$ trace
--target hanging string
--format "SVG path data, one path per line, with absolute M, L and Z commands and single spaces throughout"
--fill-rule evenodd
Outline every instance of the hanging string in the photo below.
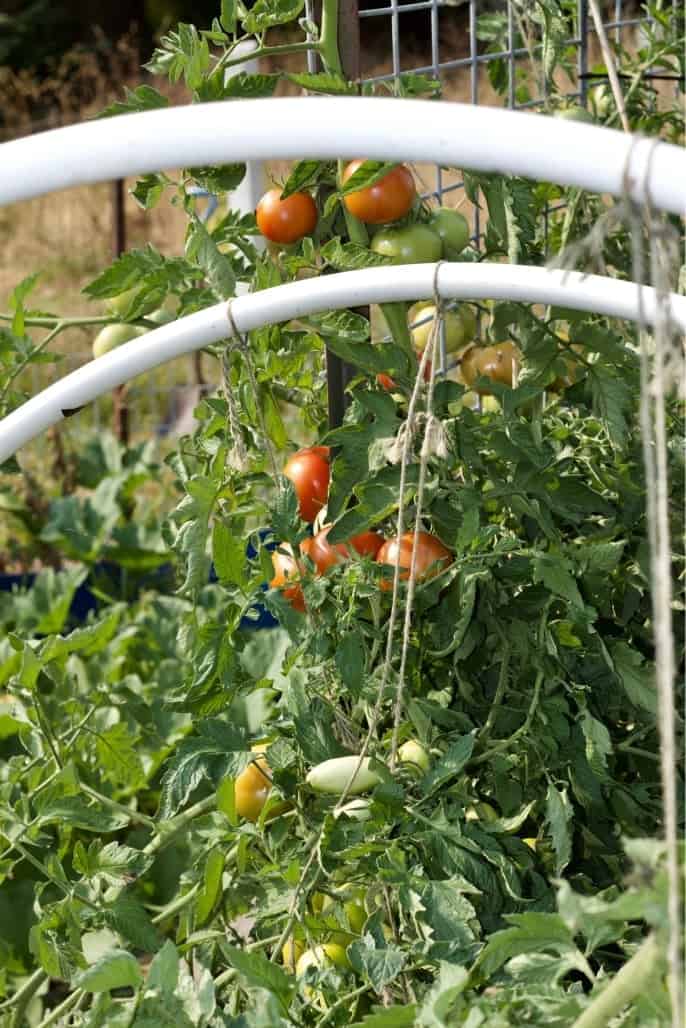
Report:
M 677 824 L 675 679 L 675 666 L 672 624 L 672 582 L 665 403 L 665 370 L 670 334 L 669 299 L 669 271 L 668 234 L 657 220 L 650 202 L 649 180 L 652 150 L 646 164 L 643 186 L 644 208 L 629 202 L 633 270 L 639 291 L 639 330 L 641 379 L 640 418 L 645 476 L 650 565 L 651 597 L 653 615 L 663 815 L 668 877 L 668 931 L 667 952 L 673 1028 L 682 1026 L 683 992 L 681 893 Z M 656 292 L 656 315 L 653 334 L 654 346 L 651 365 L 642 289 L 646 278 L 643 245 L 644 222 L 649 234 L 651 282 Z M 628 197 L 631 184 L 625 174 L 625 192 Z

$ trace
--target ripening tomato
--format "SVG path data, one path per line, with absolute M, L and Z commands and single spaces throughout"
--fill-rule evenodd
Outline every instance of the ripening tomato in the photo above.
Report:
M 371 241 L 370 247 L 373 252 L 391 258 L 395 264 L 431 263 L 440 260 L 442 255 L 442 244 L 438 235 L 427 226 L 422 224 L 415 224 L 406 227 L 386 228 L 376 233 Z
M 412 765 L 421 772 L 425 772 L 429 769 L 430 759 L 429 754 L 423 745 L 415 739 L 410 739 L 401 745 L 398 751 L 398 756 L 401 762 Z
M 93 358 L 99 358 L 127 342 L 146 334 L 146 328 L 127 323 L 118 323 L 104 326 L 95 338 L 92 345 Z
M 317 515 L 327 501 L 330 475 L 328 447 L 317 446 L 298 451 L 287 461 L 283 472 L 293 483 L 299 503 L 299 512 L 302 519 L 310 523 L 314 521 Z
M 304 944 L 298 939 L 291 937 L 283 946 L 281 951 L 282 961 L 285 968 L 293 974 L 297 963 L 305 950 Z
M 257 205 L 256 216 L 258 227 L 263 236 L 273 242 L 283 244 L 294 243 L 312 233 L 317 223 L 317 209 L 311 194 L 302 192 L 294 193 L 285 199 L 281 200 L 281 189 L 273 188 L 265 193 Z
M 377 376 L 377 383 L 388 392 L 397 389 L 397 383 L 388 375 L 384 373 L 379 373 Z M 429 382 L 431 378 L 432 368 L 432 362 L 428 359 L 425 365 L 423 377 L 425 382 Z M 417 354 L 417 361 L 420 362 L 422 357 L 422 351 Z
M 419 580 L 433 577 L 451 562 L 452 554 L 437 537 L 423 531 L 418 534 L 416 562 L 416 575 Z M 408 578 L 411 564 L 414 532 L 406 532 L 399 539 L 395 538 L 386 541 L 379 551 L 376 559 L 380 563 L 394 567 L 399 554 L 399 564 L 401 569 L 400 580 Z M 380 584 L 382 589 L 387 590 L 392 589 L 392 581 L 384 578 Z
M 302 567 L 296 560 L 289 544 L 281 544 L 280 548 L 273 551 L 271 555 L 275 574 L 270 583 L 270 587 L 281 589 L 284 597 L 296 611 L 305 612 L 305 604 L 303 592 L 299 580 L 303 571 Z
M 349 212 L 361 221 L 368 224 L 383 224 L 392 222 L 404 217 L 410 209 L 416 196 L 416 187 L 411 173 L 405 165 L 399 164 L 374 184 L 365 188 L 350 193 L 344 196 L 344 203 Z M 360 159 L 349 163 L 342 174 L 342 182 L 344 185 L 365 162 Z
M 470 238 L 470 230 L 468 220 L 459 211 L 446 207 L 439 207 L 431 212 L 428 223 L 430 228 L 440 237 L 443 247 L 443 258 L 450 260 L 456 260 L 467 245 Z
M 351 549 L 361 556 L 368 556 L 375 558 L 383 542 L 383 538 L 375 532 L 369 531 L 352 537 L 349 541 L 335 544 L 330 544 L 327 539 L 328 534 L 332 526 L 325 527 L 313 537 L 304 541 L 301 545 L 301 551 L 309 557 L 315 565 L 319 575 L 323 574 L 335 565 L 343 563 L 352 556 Z
M 512 387 L 521 362 L 521 353 L 512 342 L 508 341 L 485 347 L 471 346 L 463 355 L 461 359 L 461 373 L 465 382 L 470 388 L 482 394 L 490 394 L 489 387 L 479 387 L 475 385 L 478 378 L 483 377 L 507 386 Z
M 476 330 L 476 319 L 472 310 L 466 305 L 461 305 L 458 310 L 444 311 L 446 353 L 455 353 L 459 351 L 473 340 Z M 431 337 L 437 312 L 434 303 L 420 302 L 411 307 L 408 313 L 408 320 L 411 327 L 411 334 L 414 347 L 419 353 L 423 352 Z
M 237 815 L 254 822 L 258 820 L 267 800 L 272 785 L 269 767 L 265 758 L 261 757 L 249 764 L 237 777 L 235 783 L 235 802 Z

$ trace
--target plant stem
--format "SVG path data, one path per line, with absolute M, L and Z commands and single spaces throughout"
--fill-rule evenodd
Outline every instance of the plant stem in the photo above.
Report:
M 528 731 L 531 725 L 537 707 L 544 676 L 542 671 L 539 671 L 535 679 L 534 692 L 524 723 L 508 737 L 497 742 L 486 751 L 479 756 L 469 761 L 469 765 L 474 765 L 481 764 L 488 761 L 495 755 L 500 752 L 509 748 L 514 742 Z
M 197 882 L 189 891 L 177 897 L 152 918 L 152 923 L 157 924 L 161 923 L 169 917 L 177 913 L 191 902 L 200 890 L 201 883 Z
M 14 994 L 0 1005 L 0 1013 L 18 1005 L 22 1005 L 23 1010 L 42 983 L 47 979 L 48 975 L 42 968 L 38 968 Z
M 339 9 L 338 0 L 322 0 L 320 43 L 318 47 L 324 69 L 328 73 L 343 76 L 343 70 L 340 58 L 338 43 L 338 21 Z
M 227 54 L 227 58 L 222 58 L 218 61 L 213 70 L 214 74 L 219 69 L 225 69 L 237 66 L 246 62 L 257 58 L 283 55 L 321 49 L 319 43 L 307 41 L 297 43 L 258 47 L 246 53 L 240 57 L 229 59 L 231 51 Z
M 82 790 L 104 806 L 128 816 L 131 821 L 145 825 L 151 828 L 156 828 L 156 823 L 153 818 L 134 810 L 106 796 L 82 782 L 80 784 Z
M 618 1014 L 646 989 L 660 959 L 661 954 L 655 936 L 651 934 L 643 943 L 639 949 L 597 996 L 593 991 L 591 1004 L 575 1021 L 572 1028 L 606 1028 Z
M 167 845 L 178 834 L 182 831 L 195 819 L 215 809 L 216 805 L 216 797 L 212 795 L 200 801 L 182 813 L 158 826 L 158 833 L 154 839 L 149 842 L 142 852 L 145 856 L 151 856 L 156 854 Z
M 317 1022 L 317 1028 L 321 1028 L 330 1021 L 333 1014 L 339 1009 L 365 992 L 369 990 L 370 985 L 363 985 L 342 996 L 342 997 L 332 1004 L 332 1005 L 324 1015 L 321 1020 Z
M 72 993 L 60 1004 L 51 1011 L 40 1023 L 36 1028 L 48 1028 L 73 1008 L 76 1007 L 85 999 L 87 995 L 83 990 L 78 989 Z

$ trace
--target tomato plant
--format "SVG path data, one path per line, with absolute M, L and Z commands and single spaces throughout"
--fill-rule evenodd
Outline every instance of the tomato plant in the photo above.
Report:
M 202 353 L 208 380 L 188 431 L 161 462 L 151 440 L 120 446 L 105 432 L 60 450 L 51 436 L 37 472 L 23 453 L 0 481 L 0 504 L 12 554 L 41 571 L 0 598 L 0 1024 L 205 1028 L 326 1028 L 433 1025 L 568 1026 L 593 1010 L 630 1028 L 668 1028 L 670 1003 L 664 972 L 667 879 L 661 799 L 648 518 L 639 407 L 641 360 L 632 329 L 600 315 L 483 298 L 456 306 L 446 313 L 446 342 L 458 370 L 436 377 L 432 398 L 420 382 L 411 425 L 407 398 L 437 315 L 435 303 L 384 305 L 385 324 L 377 333 L 365 310 L 326 311 L 249 332 L 242 346 L 219 342 Z M 151 244 L 119 257 L 84 289 L 98 307 L 73 321 L 49 310 L 33 278 L 21 282 L 2 311 L 0 401 L 4 413 L 20 402 L 28 374 L 51 356 L 48 333 L 99 331 L 106 317 L 134 331 L 282 283 L 396 261 L 481 260 L 539 265 L 574 241 L 577 266 L 590 230 L 595 258 L 618 278 L 631 279 L 631 234 L 620 220 L 607 222 L 607 199 L 517 177 L 463 171 L 466 215 L 419 202 L 408 170 L 370 160 L 351 194 L 342 163 L 302 158 L 287 171 L 283 192 L 306 198 L 294 242 L 260 250 L 258 219 L 229 206 L 243 169 L 236 164 L 146 175 L 133 188 L 146 211 L 169 200 L 189 217 L 183 253 L 165 254 Z M 346 93 L 331 4 L 316 34 L 293 7 L 263 0 L 251 6 L 223 4 L 210 28 L 171 27 L 148 65 L 198 102 L 273 94 L 279 72 L 225 74 L 240 58 L 235 43 L 252 39 L 270 61 L 311 48 L 322 72 L 287 73 L 299 89 Z M 523 26 L 545 37 L 550 112 L 561 106 L 555 84 L 575 74 L 564 39 L 575 38 L 574 5 L 554 5 Z M 684 116 L 635 80 L 625 90 L 632 129 L 680 140 Z M 665 407 L 671 539 L 683 538 L 682 403 L 671 393 Z M 508 17 L 494 8 L 479 22 L 493 89 L 508 96 Z M 662 9 L 640 39 L 642 67 L 681 67 L 683 47 Z M 325 369 L 331 353 L 349 365 L 348 407 L 340 425 L 328 421 Z M 408 618 L 405 587 L 393 612 L 389 589 L 397 556 L 406 583 L 419 507 L 418 586 Z M 380 232 L 353 207 L 388 182 L 399 185 Z M 206 225 L 192 212 L 191 184 L 228 200 Z M 109 113 L 164 105 L 167 99 L 148 82 Z M 402 96 L 431 94 L 424 75 L 392 84 Z M 682 602 L 683 557 L 672 547 L 675 611 Z M 614 101 L 594 85 L 598 117 L 617 122 Z M 75 603 L 88 580 L 91 605 L 85 620 Z M 678 661 L 684 658 L 683 623 L 673 618 Z M 615 43 L 623 68 L 635 72 L 636 57 Z M 480 238 L 467 245 L 476 203 Z M 529 86 L 517 77 L 518 103 Z
M 132 324 L 111 324 L 102 328 L 93 341 L 92 348 L 93 357 L 98 358 L 125 343 L 146 333 L 146 329 Z
M 390 223 L 402 219 L 409 211 L 417 194 L 412 174 L 405 165 L 399 164 L 373 184 L 362 189 L 346 193 L 344 197 L 344 203 L 349 212 L 362 222 L 374 225 Z M 364 160 L 356 160 L 349 163 L 344 170 L 341 182 L 345 185 L 364 164 Z
M 303 237 L 311 235 L 316 226 L 318 217 L 316 205 L 310 194 L 301 192 L 294 193 L 284 199 L 281 198 L 282 189 L 274 188 L 265 193 L 257 205 L 256 218 L 258 227 L 265 238 L 278 244 L 290 244 L 300 241 Z

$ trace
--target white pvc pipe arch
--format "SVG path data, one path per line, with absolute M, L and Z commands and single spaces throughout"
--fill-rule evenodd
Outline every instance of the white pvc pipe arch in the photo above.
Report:
M 389 98 L 335 97 L 300 97 L 230 101 L 184 106 L 114 117 L 41 133 L 0 145 L 0 205 L 76 185 L 177 168 L 255 160 L 312 158 L 325 159 L 365 157 L 373 159 L 424 162 L 488 172 L 508 173 L 619 196 L 626 190 L 639 204 L 649 200 L 656 209 L 682 215 L 686 210 L 686 151 L 673 145 L 601 127 L 543 115 L 455 103 Z
M 435 286 L 443 299 L 486 299 L 548 304 L 651 324 L 660 316 L 657 297 L 654 289 L 594 275 L 501 264 L 440 263 L 426 264 L 371 268 L 294 282 L 235 298 L 229 303 L 223 302 L 152 331 L 91 362 L 54 383 L 0 421 L 0 463 L 52 425 L 108 391 L 165 362 L 234 335 L 230 317 L 240 333 L 324 311 L 392 301 L 409 301 L 432 298 Z M 686 296 L 669 295 L 669 319 L 682 332 L 686 332 Z

